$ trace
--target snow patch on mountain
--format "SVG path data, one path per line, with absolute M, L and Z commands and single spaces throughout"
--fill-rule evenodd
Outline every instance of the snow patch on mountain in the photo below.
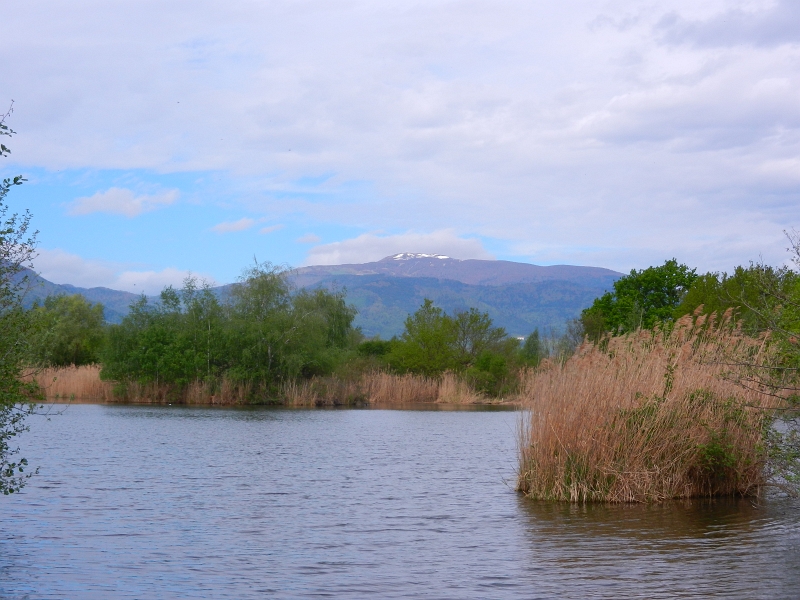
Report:
M 385 258 L 382 260 L 402 260 L 423 259 L 427 258 L 438 259 L 451 259 L 451 257 L 444 255 L 437 254 L 415 253 L 400 253 Z

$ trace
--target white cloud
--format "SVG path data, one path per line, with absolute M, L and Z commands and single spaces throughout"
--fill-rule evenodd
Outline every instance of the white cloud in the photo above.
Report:
M 274 232 L 280 230 L 284 228 L 284 224 L 276 224 L 278 225 L 274 225 L 261 228 L 259 231 L 260 234 L 266 234 Z
M 237 232 L 249 229 L 254 225 L 256 221 L 250 218 L 243 218 L 236 221 L 219 223 L 211 228 L 211 230 L 220 233 L 224 233 Z
M 295 240 L 299 243 L 307 244 L 311 244 L 318 243 L 322 239 L 317 235 L 312 233 L 308 233 Z
M 44 278 L 54 283 L 74 285 L 80 287 L 109 287 L 116 279 L 117 266 L 109 262 L 84 259 L 77 255 L 69 253 L 59 249 L 50 250 L 46 249 L 39 249 L 37 257 L 34 261 L 35 270 Z
M 141 169 L 160 174 L 211 171 L 254 183 L 241 202 L 299 215 L 312 228 L 314 219 L 363 229 L 470 231 L 522 252 L 530 260 L 597 262 L 614 256 L 613 268 L 642 267 L 645 257 L 675 248 L 693 249 L 686 260 L 705 268 L 724 268 L 763 254 L 769 261 L 783 256 L 782 228 L 798 222 L 800 190 L 790 171 L 800 152 L 800 32 L 797 0 L 665 0 L 661 2 L 571 0 L 561 3 L 475 0 L 470 2 L 330 1 L 243 3 L 194 2 L 108 4 L 95 0 L 27 0 L 4 8 L 6 28 L 0 42 L 5 80 L 12 83 L 16 103 L 13 163 L 55 169 Z M 367 181 L 371 193 L 354 198 L 346 184 Z M 322 186 L 307 183 L 322 174 L 333 174 Z
M 114 285 L 116 289 L 137 292 L 143 292 L 147 294 L 157 294 L 165 287 L 171 285 L 176 288 L 180 288 L 184 280 L 189 276 L 196 275 L 189 271 L 172 268 L 166 268 L 161 270 L 135 271 L 130 270 L 117 273 Z M 206 277 L 198 277 L 198 279 L 209 281 L 210 284 L 214 282 Z
M 472 238 L 460 238 L 451 230 L 440 230 L 428 234 L 409 232 L 402 234 L 381 236 L 373 234 L 364 234 L 349 240 L 316 246 L 309 251 L 305 265 L 316 265 L 355 264 L 380 260 L 387 256 L 403 252 L 441 254 L 460 259 L 493 259 L 492 255 L 485 250 L 480 240 Z
M 155 195 L 136 195 L 132 190 L 121 188 L 113 187 L 103 192 L 98 192 L 91 196 L 78 198 L 69 204 L 68 213 L 72 215 L 84 215 L 98 212 L 123 215 L 130 218 L 174 203 L 179 196 L 178 190 L 171 190 Z
M 69 284 L 79 287 L 106 287 L 112 289 L 151 295 L 157 294 L 168 284 L 179 288 L 187 276 L 193 275 L 214 285 L 214 278 L 171 267 L 158 270 L 134 270 L 128 265 L 103 261 L 85 259 L 77 255 L 58 249 L 40 249 L 34 264 L 35 270 L 46 280 L 59 284 Z

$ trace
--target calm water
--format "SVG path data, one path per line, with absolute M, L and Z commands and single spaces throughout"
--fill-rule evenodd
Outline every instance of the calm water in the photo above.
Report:
M 21 440 L 26 456 L 42 470 L 20 496 L 0 497 L 0 598 L 241 598 L 288 597 L 395 598 L 668 598 L 681 597 L 800 598 L 800 503 L 774 499 L 755 506 L 749 501 L 674 503 L 655 506 L 575 506 L 533 503 L 514 493 L 516 412 L 225 410 L 77 405 L 50 419 L 31 418 L 32 432 Z

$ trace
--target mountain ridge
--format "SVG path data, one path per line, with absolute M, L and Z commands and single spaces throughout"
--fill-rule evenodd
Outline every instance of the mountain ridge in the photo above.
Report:
M 568 265 L 541 266 L 524 263 L 470 259 L 463 260 L 432 254 L 399 253 L 371 263 L 309 266 L 290 270 L 287 277 L 296 288 L 345 290 L 347 301 L 360 310 L 354 324 L 360 327 L 365 335 L 387 338 L 401 333 L 406 316 L 416 310 L 425 298 L 430 298 L 446 312 L 475 308 L 489 313 L 495 323 L 514 335 L 525 336 L 535 328 L 561 330 L 568 319 L 574 318 L 598 296 L 605 292 L 621 274 L 608 269 Z M 27 307 L 51 294 L 81 294 L 90 301 L 103 303 L 107 322 L 119 322 L 128 312 L 130 304 L 140 298 L 139 294 L 102 287 L 83 288 L 69 284 L 55 284 L 31 272 L 31 292 L 25 300 Z M 224 299 L 233 283 L 212 288 L 218 296 Z M 158 301 L 158 296 L 147 296 L 152 300 Z
M 544 266 L 500 260 L 457 259 L 442 255 L 399 253 L 374 262 L 336 265 L 321 265 L 301 267 L 292 270 L 292 277 L 300 288 L 337 275 L 375 275 L 382 274 L 398 277 L 429 277 L 452 280 L 474 285 L 503 285 L 515 283 L 532 283 L 548 280 L 577 281 L 599 280 L 605 282 L 619 278 L 624 274 L 603 268 L 569 265 Z

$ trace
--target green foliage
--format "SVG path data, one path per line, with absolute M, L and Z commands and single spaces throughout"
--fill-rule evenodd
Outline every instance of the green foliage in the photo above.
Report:
M 221 303 L 207 284 L 200 285 L 194 278 L 187 279 L 180 291 L 168 287 L 161 294 L 160 302 L 151 304 L 144 296 L 132 306 L 129 314 L 120 324 L 109 326 L 107 342 L 102 355 L 103 368 L 101 374 L 104 379 L 173 385 L 180 388 L 193 381 L 219 382 L 223 376 L 232 381 L 254 383 L 258 389 L 277 391 L 284 381 L 332 372 L 358 337 L 351 325 L 356 311 L 345 303 L 344 294 L 322 290 L 291 292 L 284 270 L 265 263 L 250 268 L 233 288 L 226 303 Z
M 393 345 L 393 340 L 387 340 L 373 339 L 361 342 L 356 349 L 358 355 L 364 357 L 383 357 L 390 353 Z
M 458 368 L 458 353 L 457 349 L 458 333 L 453 319 L 448 316 L 429 299 L 425 299 L 422 306 L 413 314 L 408 316 L 405 322 L 405 329 L 399 341 L 393 348 L 387 360 L 396 370 L 418 373 L 426 375 L 433 375 Z
M 623 333 L 635 330 L 640 327 L 650 328 L 658 322 L 672 319 L 676 308 L 697 277 L 695 270 L 678 263 L 674 258 L 660 266 L 648 268 L 640 271 L 632 270 L 630 274 L 619 279 L 613 284 L 614 292 L 608 292 L 595 300 L 592 306 L 582 312 L 581 321 L 586 334 L 595 342 L 606 332 Z
M 467 377 L 475 390 L 491 396 L 498 396 L 507 391 L 510 381 L 509 361 L 507 356 L 496 352 L 484 351 L 478 357 L 474 365 L 466 370 Z
M 102 369 L 101 376 L 105 379 L 122 381 L 131 380 L 141 383 L 166 383 L 181 386 L 194 380 L 211 379 L 219 373 L 224 363 L 224 342 L 221 324 L 221 306 L 207 285 L 199 287 L 195 279 L 187 278 L 180 293 L 169 286 L 161 294 L 160 303 L 152 304 L 143 296 L 131 306 L 130 312 L 121 324 L 109 326 L 106 343 L 101 354 Z
M 543 340 L 541 339 L 538 327 L 526 338 L 522 347 L 521 353 L 524 360 L 533 366 L 538 366 L 542 359 L 546 357 L 546 351 Z
M 674 312 L 674 319 L 693 313 L 701 306 L 703 315 L 716 312 L 721 314 L 728 309 L 735 309 L 737 317 L 742 320 L 746 328 L 752 332 L 764 329 L 767 324 L 761 314 L 768 305 L 772 307 L 769 312 L 779 303 L 779 297 L 787 295 L 797 280 L 797 275 L 787 269 L 777 269 L 759 264 L 752 264 L 748 267 L 737 266 L 732 274 L 708 273 L 697 277 Z
M 31 310 L 30 317 L 33 321 L 34 331 L 30 341 L 30 359 L 32 364 L 46 367 L 91 364 L 98 362 L 100 349 L 104 338 L 104 327 L 103 306 L 99 304 L 91 304 L 82 296 L 77 294 L 70 296 L 48 296 L 41 305 L 37 302 Z
M 500 393 L 509 380 L 510 367 L 518 352 L 518 341 L 508 337 L 503 328 L 494 327 L 488 314 L 472 309 L 448 315 L 427 298 L 418 310 L 406 319 L 405 330 L 400 339 L 389 343 L 386 360 L 395 370 L 433 376 L 449 371 L 465 373 L 477 390 L 493 395 Z
M 24 181 L 20 175 L 11 179 L 4 179 L 0 185 L 0 492 L 7 494 L 18 491 L 25 484 L 27 462 L 24 458 L 14 459 L 19 450 L 11 446 L 12 439 L 28 429 L 23 420 L 36 406 L 31 402 L 37 392 L 35 386 L 22 380 L 24 359 L 27 354 L 27 343 L 31 330 L 31 320 L 22 307 L 22 301 L 29 283 L 24 273 L 35 253 L 36 233 L 30 232 L 31 213 L 9 215 L 5 198 L 10 189 Z M 9 136 L 14 133 L 4 122 L 10 111 L 0 118 L 0 136 Z M 4 145 L 0 144 L 0 155 L 5 156 L 11 151 Z
M 488 353 L 497 352 L 508 336 L 504 328 L 494 327 L 491 319 L 487 313 L 482 313 L 473 307 L 466 311 L 458 311 L 451 318 L 455 332 L 455 342 L 456 361 L 459 369 L 469 368 L 481 357 Z

